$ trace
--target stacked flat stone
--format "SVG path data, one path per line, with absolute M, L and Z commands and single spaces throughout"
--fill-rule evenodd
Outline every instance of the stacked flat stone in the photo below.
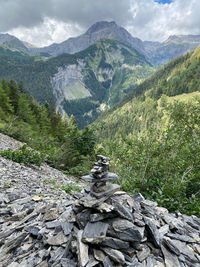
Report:
M 97 163 L 96 161 L 90 175 L 84 176 L 82 178 L 91 182 L 90 193 L 90 195 L 94 196 L 97 198 L 101 198 L 107 196 L 111 196 L 112 194 L 120 189 L 119 185 L 113 184 L 108 184 L 107 181 L 116 181 L 120 178 L 114 173 L 112 173 L 108 172 L 109 164 L 110 160 L 109 158 L 102 155 L 97 155 L 98 161 Z

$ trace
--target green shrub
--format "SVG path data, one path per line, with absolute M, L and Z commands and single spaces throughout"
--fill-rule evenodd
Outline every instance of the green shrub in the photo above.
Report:
M 23 145 L 23 146 L 16 150 L 9 149 L 1 151 L 0 150 L 0 155 L 6 158 L 19 163 L 27 165 L 34 164 L 38 166 L 41 166 L 44 161 L 44 155 L 41 153 L 36 152 L 27 147 L 27 145 Z
M 65 191 L 66 193 L 70 194 L 71 192 L 72 191 L 81 192 L 82 188 L 80 186 L 73 184 L 75 183 L 70 182 L 69 184 L 61 186 L 61 189 Z

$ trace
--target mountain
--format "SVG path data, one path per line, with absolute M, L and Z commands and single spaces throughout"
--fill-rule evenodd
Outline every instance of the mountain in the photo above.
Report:
M 61 43 L 55 43 L 49 46 L 37 48 L 32 45 L 22 41 L 11 35 L 7 34 L 0 34 L 0 43 L 3 43 L 5 47 L 13 49 L 22 50 L 34 55 L 37 55 L 47 57 L 51 55 L 55 57 L 64 53 L 73 54 L 84 50 L 98 41 L 104 39 L 113 39 L 123 43 L 135 49 L 146 58 L 146 60 L 155 66 L 165 65 L 169 60 L 182 55 L 196 48 L 200 43 L 200 35 L 174 35 L 169 37 L 166 41 L 162 42 L 157 42 L 143 41 L 138 38 L 132 36 L 127 30 L 122 27 L 118 26 L 114 21 L 109 22 L 105 21 L 101 21 L 94 24 L 83 34 L 79 36 L 74 38 L 70 38 L 65 41 Z
M 51 100 L 55 103 L 57 108 L 61 113 L 66 112 L 68 116 L 74 115 L 80 127 L 82 127 L 93 121 L 105 110 L 117 102 L 126 94 L 132 90 L 148 76 L 152 74 L 154 70 L 151 65 L 147 62 L 144 56 L 138 53 L 138 51 L 123 43 L 113 40 L 105 39 L 99 41 L 85 50 L 72 55 L 68 54 L 64 54 L 48 59 L 42 60 L 26 54 L 26 55 L 3 48 L 0 51 L 0 59 L 2 63 L 0 66 L 0 78 L 13 79 L 17 81 L 23 81 L 24 87 L 30 95 L 33 95 L 41 104 Z
M 110 22 L 105 21 L 101 21 L 94 24 L 83 34 L 79 36 L 74 38 L 70 38 L 67 40 L 59 44 L 55 43 L 49 46 L 41 48 L 30 49 L 30 51 L 35 52 L 44 52 L 49 54 L 55 56 L 65 53 L 73 54 L 81 51 L 96 43 L 98 41 L 102 39 L 113 39 L 124 43 L 128 45 L 142 53 L 144 52 L 143 44 L 141 40 L 132 36 L 128 31 L 121 27 L 117 25 L 114 21 Z
M 148 78 L 131 92 L 127 95 L 117 104 L 107 112 L 104 113 L 96 122 L 101 129 L 100 136 L 112 138 L 133 134 L 137 134 L 142 131 L 146 131 L 151 124 L 157 123 L 159 118 L 158 111 L 159 107 L 158 102 L 162 95 L 165 95 L 169 97 L 173 97 L 184 94 L 188 94 L 200 91 L 199 75 L 200 69 L 200 46 L 193 51 L 183 56 L 179 57 L 171 61 L 156 72 L 149 78 Z
M 110 22 L 105 21 L 101 21 L 94 24 L 83 34 L 77 37 L 69 39 L 59 44 L 55 43 L 49 46 L 41 48 L 31 48 L 28 50 L 32 53 L 38 53 L 43 52 L 55 56 L 65 53 L 73 54 L 81 51 L 87 48 L 91 45 L 102 39 L 113 39 L 121 42 L 130 46 L 146 57 L 147 61 L 148 61 L 153 65 L 157 66 L 166 64 L 170 60 L 174 58 L 182 55 L 196 48 L 200 43 L 200 35 L 174 35 L 169 37 L 166 41 L 162 42 L 157 42 L 143 41 L 138 38 L 132 36 L 127 30 L 122 27 L 118 26 L 114 21 Z
M 28 52 L 28 47 L 20 40 L 14 36 L 6 33 L 7 34 L 0 34 L 0 45 L 5 47 L 6 48 L 7 48 L 14 51 L 21 51 Z
M 179 56 L 183 55 L 188 52 L 193 50 L 198 46 L 200 45 L 200 35 L 175 35 L 171 36 L 165 41 L 161 43 L 157 42 L 151 42 L 147 41 L 143 43 L 145 51 L 145 55 L 148 61 L 153 65 L 163 65 L 167 63 L 170 60 Z

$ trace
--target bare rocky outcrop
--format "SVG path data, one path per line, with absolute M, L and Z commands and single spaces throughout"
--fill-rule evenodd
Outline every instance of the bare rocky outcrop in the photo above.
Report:
M 117 175 L 108 172 L 109 159 L 99 154 L 99 159 L 95 164 L 90 175 L 83 178 L 92 182 L 90 188 L 85 185 L 81 193 L 73 192 L 70 196 L 60 189 L 56 190 L 49 185 L 44 183 L 43 177 L 34 177 L 31 169 L 11 162 L 6 162 L 1 158 L 0 170 L 5 169 L 8 163 L 11 169 L 16 168 L 15 178 L 11 179 L 11 173 L 1 174 L 0 185 L 0 266 L 4 267 L 47 266 L 71 267 L 75 266 L 88 267 L 97 266 L 110 267 L 114 266 L 147 267 L 161 266 L 166 267 L 179 267 L 200 266 L 200 219 L 195 216 L 188 216 L 178 213 L 170 214 L 167 209 L 160 207 L 154 202 L 147 200 L 140 194 L 132 196 L 120 190 L 119 186 L 108 182 L 118 179 Z M 20 170 L 25 171 L 25 167 L 27 172 L 22 178 Z M 6 177 L 11 183 L 6 183 Z

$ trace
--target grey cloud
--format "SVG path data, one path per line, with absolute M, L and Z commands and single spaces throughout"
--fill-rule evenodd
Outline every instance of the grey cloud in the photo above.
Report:
M 118 0 L 0 0 L 0 31 L 8 31 L 14 28 L 19 27 L 31 27 L 36 26 L 43 23 L 45 17 L 53 18 L 68 23 L 76 23 L 81 25 L 86 28 L 93 23 L 99 20 L 114 20 L 120 24 L 124 25 L 128 23 L 126 22 L 132 18 L 130 11 L 130 6 L 131 0 L 124 0 L 126 1 Z
M 8 31 L 20 38 L 21 36 L 24 40 L 33 41 L 37 45 L 46 45 L 52 42 L 61 42 L 72 36 L 76 36 L 86 30 L 89 26 L 97 21 L 104 20 L 113 20 L 130 31 L 132 35 L 140 38 L 143 40 L 151 40 L 164 41 L 169 35 L 178 34 L 200 34 L 200 15 L 199 17 L 200 4 L 200 0 L 175 0 L 170 4 L 161 5 L 151 0 L 0 0 L 0 32 L 4 32 Z

